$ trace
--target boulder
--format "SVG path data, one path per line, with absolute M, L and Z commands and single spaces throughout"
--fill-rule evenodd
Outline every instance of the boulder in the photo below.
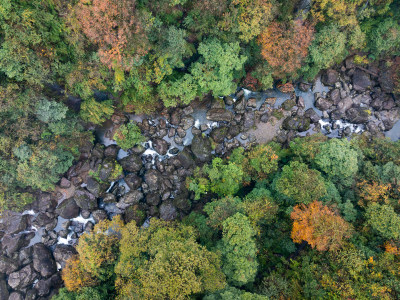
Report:
M 207 162 L 211 160 L 212 156 L 211 152 L 212 148 L 210 140 L 208 137 L 204 137 L 200 135 L 197 135 L 193 137 L 193 138 L 191 146 L 192 153 L 195 155 L 196 159 L 200 161 L 201 162 Z
M 23 215 L 20 213 L 9 211 L 5 211 L 2 217 L 3 224 L 2 224 L 5 228 L 5 233 L 8 234 L 15 234 L 19 233 L 23 231 L 27 228 L 30 216 L 28 215 Z
M 353 85 L 353 89 L 357 91 L 364 91 L 367 89 L 372 87 L 373 85 L 369 75 L 365 72 L 359 69 L 356 69 L 353 75 L 352 79 Z
M 337 107 L 340 111 L 345 112 L 351 107 L 352 107 L 353 103 L 352 98 L 350 97 L 346 97 L 340 101 L 337 106 Z
M 308 130 L 310 126 L 310 122 L 309 119 L 302 117 L 296 116 L 294 117 L 287 117 L 283 122 L 282 127 L 287 130 L 293 130 L 301 132 L 306 131 Z
M 160 202 L 161 198 L 160 200 L 160 195 L 156 193 L 150 193 L 146 195 L 146 203 L 149 205 L 153 206 L 157 206 Z
M 367 122 L 370 115 L 370 112 L 365 108 L 353 108 L 355 107 L 348 109 L 346 112 L 346 116 L 347 118 L 351 123 L 358 124 L 366 123 Z
M 178 154 L 176 157 L 179 161 L 182 166 L 186 169 L 189 169 L 195 166 L 195 162 L 192 156 L 189 152 L 187 148 L 183 148 L 185 149 L 179 153 Z
M 128 206 L 135 204 L 137 204 L 144 198 L 143 193 L 137 190 L 134 190 L 127 193 L 122 197 L 120 201 L 117 205 L 117 207 L 119 207 L 118 205 L 121 203 L 123 203 L 127 205 Z
M 186 116 L 182 118 L 180 123 L 183 129 L 184 130 L 186 131 L 187 130 L 193 126 L 195 121 L 193 117 L 191 116 Z
M 69 198 L 71 199 L 67 199 L 60 203 L 58 207 L 56 209 L 57 214 L 66 219 L 69 219 L 77 217 L 79 214 L 80 209 L 73 198 Z
M 124 170 L 128 172 L 139 172 L 142 167 L 142 161 L 139 155 L 133 154 L 130 155 L 120 160 L 119 162 L 123 169 Z
M 87 184 L 86 189 L 92 194 L 96 197 L 99 197 L 102 192 L 103 192 L 101 186 L 99 182 L 98 184 L 98 181 L 91 177 L 88 177 L 86 182 Z
M 18 271 L 14 272 L 10 274 L 8 280 L 8 284 L 11 288 L 15 289 L 19 289 L 24 288 L 33 284 L 34 281 L 38 278 L 38 274 L 36 273 L 31 265 L 28 265 Z
M 106 147 L 104 151 L 104 156 L 108 158 L 115 159 L 116 159 L 119 151 L 119 147 L 116 145 L 110 145 Z
M 61 275 L 60 273 L 56 273 L 49 278 L 47 279 L 42 279 L 38 281 L 35 285 L 35 289 L 37 290 L 37 294 L 41 297 L 48 295 L 51 291 L 52 289 L 60 287 L 62 284 L 62 280 Z
M 77 190 L 74 195 L 74 199 L 76 203 L 81 209 L 90 211 L 96 209 L 98 206 L 96 197 L 88 191 L 82 190 Z
M 47 247 L 42 243 L 38 243 L 33 246 L 33 266 L 36 271 L 43 277 L 48 277 L 55 273 L 57 270 L 56 263 L 53 257 L 52 253 L 48 247 Z
M 146 214 L 141 206 L 142 205 L 134 205 L 130 206 L 125 210 L 124 215 L 124 219 L 125 223 L 128 223 L 132 221 L 135 221 L 137 226 L 142 226 L 146 218 Z
M 162 177 L 161 173 L 157 170 L 153 169 L 147 171 L 144 177 L 145 181 L 146 185 L 147 184 L 150 191 L 158 191 L 160 190 L 160 186 L 162 181 Z
M 206 116 L 207 120 L 214 121 L 226 121 L 228 122 L 232 120 L 233 118 L 233 113 L 223 108 L 215 108 L 207 111 Z
M 293 99 L 288 99 L 284 101 L 281 105 L 282 108 L 287 111 L 291 110 L 296 104 L 295 100 Z
M 2 273 L 8 275 L 17 270 L 18 270 L 19 266 L 18 262 L 6 256 L 0 256 L 0 273 Z
M 106 203 L 115 203 L 116 201 L 116 196 L 114 194 L 110 193 L 106 193 L 103 198 L 103 202 Z
M 8 300 L 25 300 L 23 295 L 19 292 L 12 292 L 9 297 Z
M 97 210 L 92 213 L 93 218 L 95 222 L 95 223 L 99 223 L 100 221 L 105 220 L 108 218 L 106 211 L 100 209 L 98 210 Z
M 181 116 L 182 112 L 180 110 L 176 109 L 171 113 L 170 122 L 173 125 L 179 125 L 181 118 Z
M 330 91 L 329 91 L 327 96 L 329 97 L 333 104 L 333 105 L 337 105 L 340 101 L 341 100 L 340 91 L 339 89 L 334 89 Z
M 9 298 L 9 291 L 8 291 L 6 282 L 3 275 L 1 275 L 0 278 L 0 300 L 8 300 Z
M 54 211 L 57 205 L 57 201 L 53 198 L 52 198 L 50 193 L 47 193 L 43 192 L 39 194 L 38 199 L 38 210 L 42 212 L 49 211 Z
M 210 133 L 210 137 L 217 143 L 222 143 L 227 135 L 228 131 L 228 128 L 224 126 L 222 127 L 216 128 Z
M 298 107 L 304 109 L 305 107 L 305 102 L 303 97 L 299 96 L 298 98 L 297 96 L 297 103 L 296 103 Z
M 62 268 L 64 268 L 68 259 L 69 259 L 75 255 L 77 255 L 77 252 L 73 246 L 69 245 L 61 244 L 57 244 L 53 253 L 54 257 L 56 261 L 61 267 Z
M 243 118 L 243 126 L 244 130 L 247 130 L 252 128 L 255 124 L 255 115 L 254 111 L 248 111 L 244 113 Z
M 159 209 L 160 214 L 160 218 L 164 220 L 169 221 L 176 219 L 178 217 L 178 213 L 176 207 L 170 201 L 166 201 L 162 203 Z
M 324 72 L 325 73 L 321 76 L 321 80 L 324 85 L 332 86 L 337 82 L 339 78 L 339 74 L 336 70 L 330 69 L 329 69 Z
M 128 186 L 131 190 L 137 189 L 141 186 L 142 182 L 142 180 L 139 176 L 134 173 L 131 173 L 126 176 L 125 176 L 124 180 Z
M 166 155 L 168 151 L 169 146 L 168 142 L 162 139 L 156 139 L 153 144 L 153 147 L 155 151 L 161 155 Z
M 308 108 L 310 109 L 307 109 L 304 115 L 305 117 L 309 118 L 312 123 L 318 123 L 321 118 L 315 111 L 313 108 Z
M 389 130 L 393 128 L 394 124 L 398 121 L 400 117 L 400 113 L 399 109 L 394 109 L 390 110 L 380 111 L 380 117 L 384 125 L 385 129 L 385 130 Z
M 325 111 L 331 108 L 333 104 L 330 100 L 320 97 L 315 101 L 315 107 L 322 111 Z
M 21 234 L 19 235 L 13 236 L 9 235 L 5 235 L 2 240 L 2 248 L 3 252 L 5 250 L 7 255 L 10 256 L 14 253 L 16 252 L 23 247 L 27 246 L 29 244 L 29 240 L 26 239 L 27 235 L 25 234 Z

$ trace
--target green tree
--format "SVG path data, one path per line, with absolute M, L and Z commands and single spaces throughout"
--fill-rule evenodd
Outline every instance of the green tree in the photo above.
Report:
M 68 108 L 64 105 L 55 101 L 50 101 L 46 99 L 42 99 L 37 103 L 36 108 L 36 115 L 39 120 L 46 123 L 51 123 L 62 120 L 66 117 L 66 114 L 68 110 Z
M 213 96 L 221 96 L 228 95 L 234 92 L 237 86 L 233 83 L 235 72 L 243 71 L 243 66 L 248 57 L 240 55 L 240 47 L 238 42 L 234 43 L 222 43 L 216 39 L 212 39 L 199 44 L 198 52 L 201 56 L 198 62 L 195 63 L 191 66 L 190 71 L 193 76 L 194 80 L 198 86 L 200 92 L 204 94 L 212 91 Z
M 348 184 L 350 180 L 354 177 L 358 170 L 358 153 L 352 148 L 350 143 L 345 139 L 332 139 L 327 142 L 321 145 L 319 153 L 315 156 L 315 163 L 321 171 L 323 171 L 328 177 L 341 182 Z
M 121 125 L 114 134 L 113 138 L 122 149 L 127 150 L 145 141 L 145 137 L 141 134 L 140 128 L 135 124 L 130 122 L 131 123 Z
M 276 190 L 280 193 L 297 203 L 303 203 L 307 204 L 322 197 L 326 194 L 326 189 L 324 181 L 320 173 L 315 170 L 309 169 L 306 164 L 296 161 L 292 161 L 289 165 L 285 165 L 282 170 L 282 173 L 276 183 Z
M 100 102 L 96 101 L 93 97 L 89 99 L 84 101 L 81 106 L 80 116 L 84 121 L 89 122 L 96 124 L 100 124 L 109 119 L 114 112 L 114 108 L 112 104 L 112 100 L 108 100 Z
M 134 222 L 128 223 L 122 232 L 122 237 L 120 246 L 121 256 L 116 268 L 117 278 L 116 286 L 121 299 L 185 299 L 196 293 L 211 292 L 224 288 L 225 284 L 224 274 L 220 270 L 220 260 L 216 254 L 208 251 L 205 247 L 199 245 L 196 241 L 195 231 L 192 227 L 179 224 L 173 224 L 158 220 L 152 219 L 148 228 L 139 230 Z
M 391 18 L 387 18 L 380 22 L 379 22 L 369 35 L 368 43 L 368 47 L 372 53 L 376 58 L 380 57 L 382 55 L 395 55 L 399 53 L 400 49 L 400 26 L 397 21 Z
M 233 287 L 228 286 L 223 290 L 213 294 L 203 297 L 203 300 L 268 300 L 269 298 L 265 296 L 256 294 L 254 293 L 247 292 Z
M 256 255 L 257 251 L 256 245 L 254 239 L 255 232 L 250 223 L 249 219 L 244 215 L 240 213 L 237 213 L 222 223 L 223 229 L 223 236 L 218 248 L 222 252 L 223 258 L 222 257 L 223 266 L 222 268 L 229 282 L 234 285 L 239 287 L 254 281 L 257 272 L 258 264 Z
M 369 225 L 377 232 L 383 237 L 387 239 L 398 239 L 400 236 L 400 217 L 394 210 L 392 206 L 386 205 L 381 205 L 377 203 L 373 203 L 368 206 L 366 210 L 365 215 L 367 219 L 367 224 Z

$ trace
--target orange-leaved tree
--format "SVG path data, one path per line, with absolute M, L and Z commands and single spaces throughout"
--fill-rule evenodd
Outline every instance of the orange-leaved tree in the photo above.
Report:
M 345 241 L 345 239 L 350 237 L 352 230 L 351 225 L 347 222 L 333 210 L 318 201 L 314 201 L 307 206 L 303 204 L 295 206 L 291 214 L 291 218 L 293 221 L 293 226 L 291 236 L 294 242 L 298 243 L 305 241 L 315 248 L 320 251 L 324 251 L 328 250 L 333 251 L 341 248 Z
M 126 70 L 129 70 L 140 57 L 146 54 L 149 48 L 149 43 L 144 28 L 145 21 L 141 20 L 144 16 L 139 14 L 135 8 L 136 0 L 121 0 L 117 1 L 111 0 L 80 0 L 75 7 L 74 12 L 81 26 L 83 32 L 92 43 L 96 44 L 99 48 L 98 52 L 101 62 L 109 67 Z
M 281 78 L 285 76 L 289 77 L 296 78 L 297 72 L 300 68 L 302 63 L 308 54 L 308 48 L 313 38 L 314 29 L 311 25 L 298 20 L 291 23 L 286 24 L 275 22 L 271 22 L 269 26 L 262 32 L 258 39 L 258 42 L 261 46 L 261 54 L 268 63 L 272 70 L 274 77 Z

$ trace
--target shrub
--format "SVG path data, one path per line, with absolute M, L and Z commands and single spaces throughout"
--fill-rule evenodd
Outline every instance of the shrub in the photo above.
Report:
M 121 125 L 117 130 L 114 135 L 113 138 L 122 149 L 127 150 L 135 146 L 140 144 L 145 141 L 145 137 L 141 134 L 140 128 L 135 124 L 130 122 L 131 123 Z

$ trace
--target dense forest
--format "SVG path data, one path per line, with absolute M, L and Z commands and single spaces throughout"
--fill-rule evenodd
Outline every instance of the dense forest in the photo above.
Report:
M 0 0 L 0 300 L 33 299 L 75 300 L 98 299 L 255 299 L 400 299 L 400 142 L 382 137 L 400 118 L 400 1 L 393 0 Z M 312 92 L 320 77 L 328 92 L 314 93 L 311 109 L 297 91 Z M 284 102 L 274 107 L 276 98 L 256 98 L 268 89 L 288 95 Z M 327 127 L 322 119 L 349 123 L 348 129 L 337 136 L 329 135 L 338 125 Z M 257 138 L 250 138 L 248 132 L 257 130 L 258 123 L 270 126 Z M 207 108 L 205 125 L 196 117 L 203 107 Z M 112 127 L 105 137 L 101 133 L 111 123 Z M 251 142 L 239 142 L 239 136 Z

